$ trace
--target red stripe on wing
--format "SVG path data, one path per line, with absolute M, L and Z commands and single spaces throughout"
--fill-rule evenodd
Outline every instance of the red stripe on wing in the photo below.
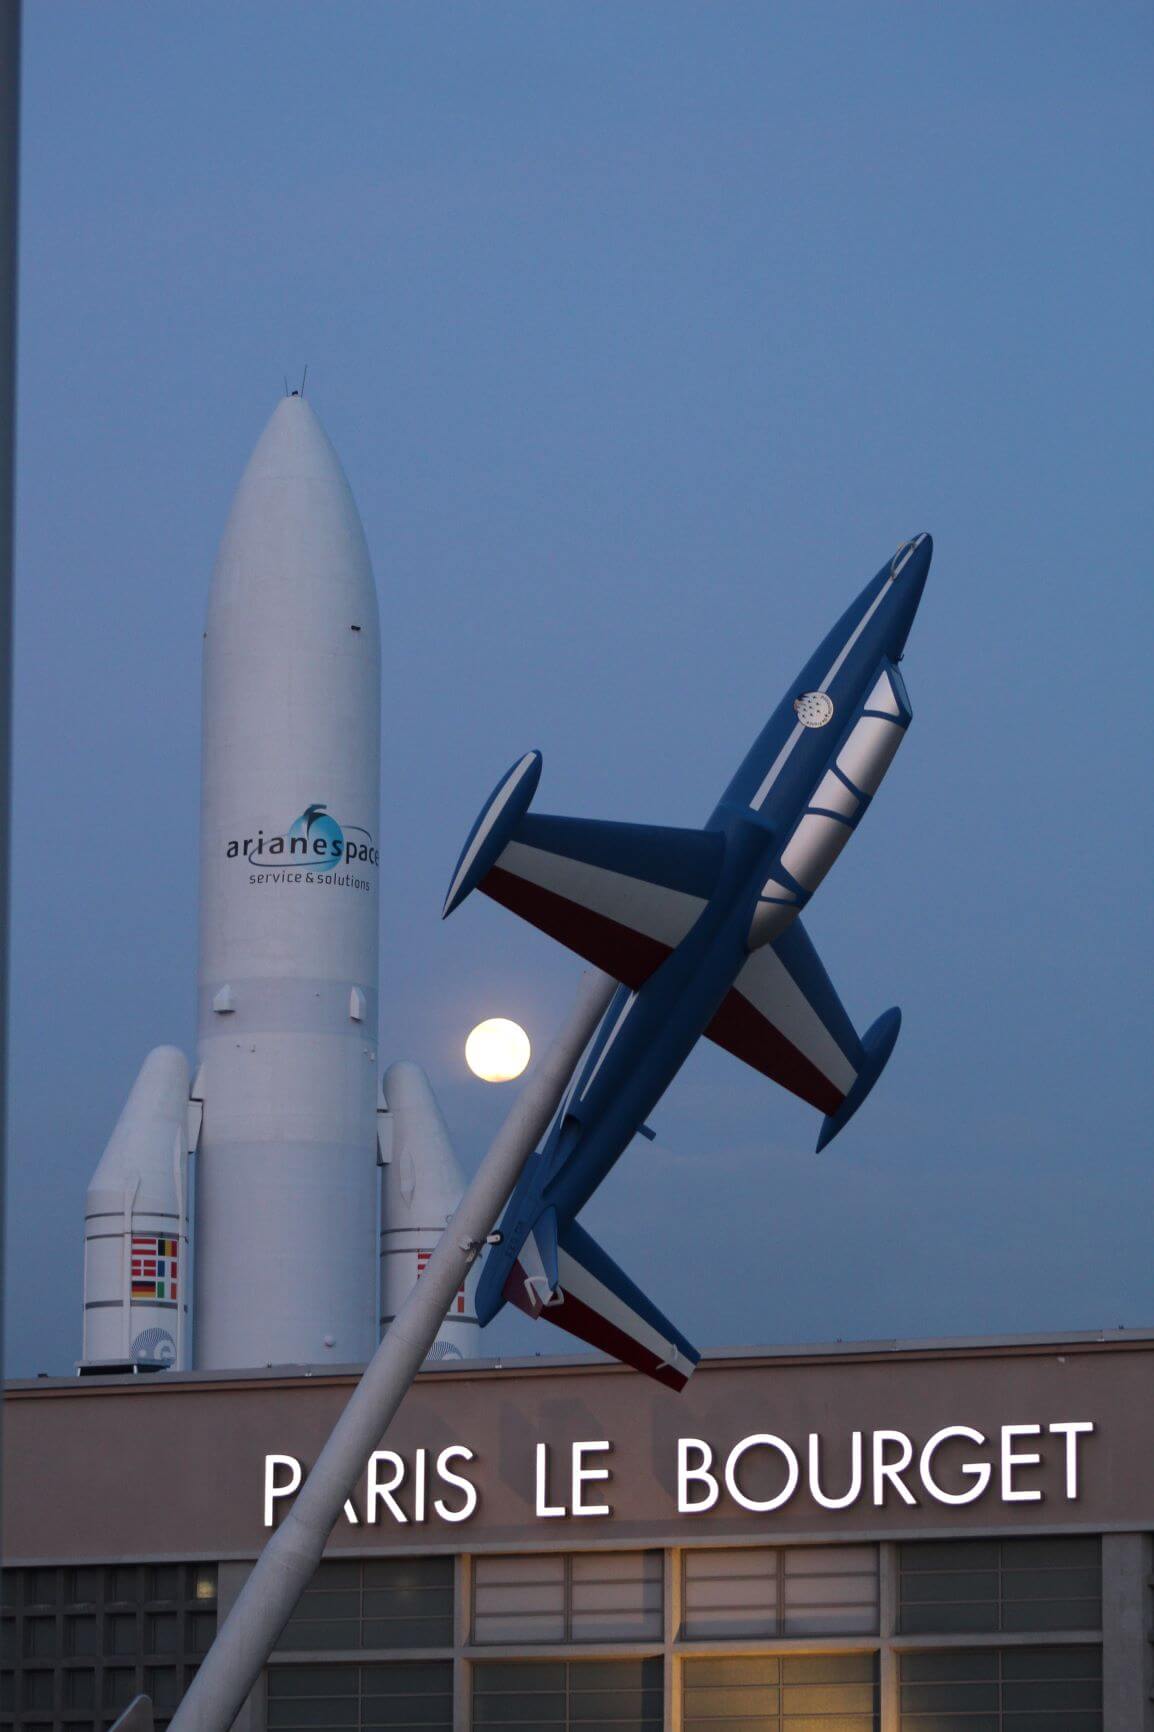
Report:
M 827 1115 L 837 1112 L 845 1097 L 827 1077 L 736 989 L 731 989 L 705 1032 L 709 1038 L 746 1063 Z
M 564 1291 L 561 1303 L 551 1303 L 541 1309 L 535 1309 L 528 1296 L 525 1271 L 519 1263 L 515 1263 L 504 1288 L 504 1297 L 527 1315 L 549 1321 L 579 1339 L 678 1392 L 685 1387 L 690 1375 L 659 1359 L 656 1354 L 572 1294 Z
M 478 887 L 487 895 L 559 941 L 616 980 L 637 991 L 670 953 L 669 947 L 625 925 L 499 867 L 492 868 Z

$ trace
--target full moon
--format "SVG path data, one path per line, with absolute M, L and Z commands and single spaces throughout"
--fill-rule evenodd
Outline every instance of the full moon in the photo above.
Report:
M 515 1022 L 502 1018 L 492 1018 L 479 1023 L 468 1036 L 465 1046 L 466 1061 L 471 1071 L 479 1078 L 488 1082 L 502 1082 L 516 1078 L 525 1070 L 531 1055 L 530 1042 L 524 1030 Z

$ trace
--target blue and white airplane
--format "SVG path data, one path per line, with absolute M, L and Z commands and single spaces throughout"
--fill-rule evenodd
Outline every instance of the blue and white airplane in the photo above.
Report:
M 462 851 L 445 903 L 445 916 L 478 888 L 621 982 L 543 1142 L 524 1170 L 485 1262 L 477 1296 L 478 1319 L 487 1324 L 506 1302 L 550 1321 L 675 1389 L 683 1388 L 700 1354 L 581 1227 L 575 1218 L 635 1136 L 650 1133 L 647 1119 L 702 1034 L 823 1112 L 819 1151 L 847 1124 L 877 1081 L 899 1034 L 900 1010 L 890 1008 L 859 1038 L 799 917 L 871 803 L 912 718 L 899 665 L 930 567 L 932 539 L 923 533 L 899 547 L 824 639 L 770 718 L 703 829 L 678 829 L 530 814 L 543 760 L 534 750 L 514 764 L 486 803 Z

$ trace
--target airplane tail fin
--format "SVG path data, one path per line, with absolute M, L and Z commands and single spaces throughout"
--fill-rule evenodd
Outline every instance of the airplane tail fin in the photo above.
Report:
M 525 1269 L 518 1259 L 504 1286 L 504 1298 L 532 1317 L 543 1317 L 591 1345 L 678 1391 L 684 1388 L 701 1355 L 576 1221 L 556 1229 L 554 1216 L 546 1236 L 550 1240 L 556 1231 L 556 1283 L 548 1292 L 539 1271 Z

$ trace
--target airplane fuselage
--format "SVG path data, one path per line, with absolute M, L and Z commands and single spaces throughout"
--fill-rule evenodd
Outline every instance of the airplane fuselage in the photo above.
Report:
M 746 938 L 756 897 L 776 850 L 771 833 L 763 825 L 736 817 L 726 838 L 724 862 L 717 891 L 686 938 L 636 994 L 623 987 L 613 997 L 587 1059 L 538 1159 L 537 1184 L 526 1194 L 527 1228 L 542 1207 L 555 1206 L 561 1216 L 576 1215 L 594 1192 L 655 1107 L 728 992 L 747 955 Z

